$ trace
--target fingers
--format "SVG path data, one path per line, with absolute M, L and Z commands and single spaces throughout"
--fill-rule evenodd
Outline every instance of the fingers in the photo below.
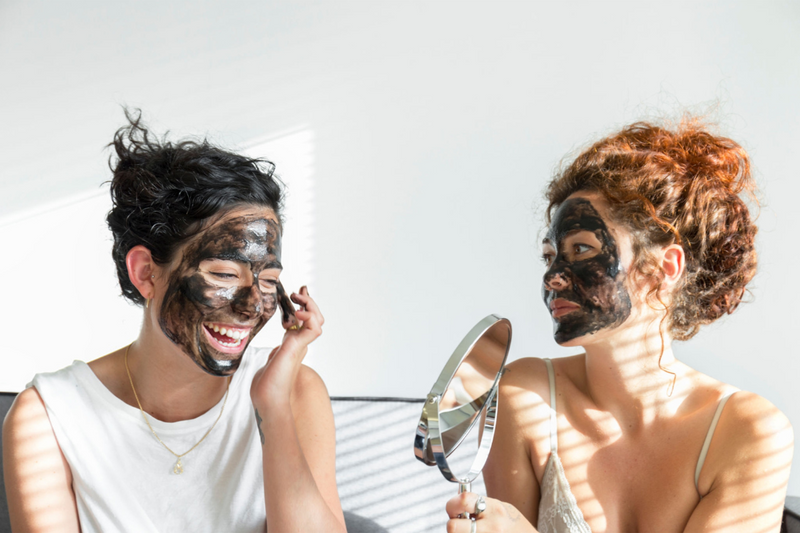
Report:
M 277 287 L 278 303 L 280 308 L 283 326 L 286 330 L 293 326 L 298 325 L 294 307 L 290 298 L 280 281 L 277 281 Z
M 293 302 L 300 307 L 295 313 L 298 319 L 303 323 L 303 327 L 308 327 L 317 328 L 321 333 L 321 327 L 324 323 L 324 319 L 315 301 L 309 295 L 307 287 L 303 286 L 298 293 L 292 293 L 290 297 Z
M 473 521 L 470 519 L 452 519 L 447 522 L 446 533 L 470 533 L 477 532 L 477 523 L 473 524 Z
M 321 335 L 324 319 L 316 303 L 310 296 L 307 287 L 303 286 L 298 293 L 293 293 L 286 298 L 300 307 L 296 310 L 292 304 L 293 314 L 290 322 L 284 321 L 283 325 L 286 330 L 284 340 L 292 339 L 301 344 L 308 344 Z
M 476 505 L 479 495 L 472 492 L 465 492 L 459 494 L 448 501 L 446 505 L 446 513 L 452 518 L 457 518 L 466 514 L 475 514 Z M 491 499 L 487 498 L 483 498 L 487 501 L 487 509 Z
M 298 293 L 293 293 L 291 296 L 292 301 L 301 306 L 301 311 L 307 311 L 314 314 L 320 326 L 324 324 L 324 319 L 315 301 L 310 296 L 307 287 L 303 286 Z

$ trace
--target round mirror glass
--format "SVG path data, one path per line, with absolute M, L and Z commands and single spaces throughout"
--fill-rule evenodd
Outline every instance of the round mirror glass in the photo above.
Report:
M 497 387 L 511 342 L 511 325 L 509 321 L 496 315 L 489 315 L 475 326 L 460 343 L 445 366 L 427 398 L 415 437 L 415 454 L 418 459 L 429 465 L 437 464 L 445 477 L 452 482 L 467 483 L 475 479 L 483 467 L 491 445 L 497 406 Z

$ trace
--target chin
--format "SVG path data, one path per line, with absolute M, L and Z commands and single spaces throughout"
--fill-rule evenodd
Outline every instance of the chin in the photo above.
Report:
M 241 351 L 237 353 L 223 353 L 202 344 L 198 347 L 199 354 L 193 354 L 192 359 L 203 371 L 211 375 L 222 377 L 233 375 L 239 367 L 245 352 L 249 343 L 242 347 Z
M 555 331 L 553 335 L 554 340 L 559 346 L 567 348 L 570 347 L 579 347 L 591 342 L 594 336 L 594 333 L 581 334 L 563 333 Z
M 204 355 L 203 355 L 200 360 L 193 358 L 193 359 L 203 371 L 211 375 L 223 377 L 232 375 L 238 368 L 241 362 L 242 356 L 233 359 L 228 357 L 217 359 Z
M 586 324 L 568 321 L 562 323 L 554 321 L 554 326 L 553 337 L 556 343 L 563 347 L 572 347 L 583 346 L 592 342 L 597 339 L 597 335 L 607 329 L 607 327 L 587 328 Z

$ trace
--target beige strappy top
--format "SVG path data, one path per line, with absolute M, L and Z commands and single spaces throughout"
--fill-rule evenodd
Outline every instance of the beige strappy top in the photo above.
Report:
M 537 528 L 540 533 L 592 533 L 572 493 L 560 459 L 557 453 L 558 444 L 557 439 L 557 420 L 555 382 L 554 370 L 550 359 L 545 359 L 548 373 L 550 388 L 550 455 L 546 464 L 540 489 L 541 495 Z M 730 391 L 721 398 L 704 441 L 695 471 L 695 486 L 696 486 L 717 424 L 723 409 L 728 399 L 735 391 Z

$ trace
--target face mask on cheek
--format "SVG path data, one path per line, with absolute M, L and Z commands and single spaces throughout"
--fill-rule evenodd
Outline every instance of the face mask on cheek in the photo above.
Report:
M 258 281 L 261 270 L 280 265 L 280 231 L 275 220 L 239 217 L 213 225 L 184 250 L 182 261 L 171 275 L 161 308 L 159 323 L 164 334 L 205 371 L 213 375 L 223 376 L 232 374 L 239 366 L 246 347 L 252 339 L 275 313 L 278 305 L 277 292 L 262 291 Z M 234 260 L 249 269 L 252 275 L 242 282 L 226 285 L 215 281 L 213 276 L 200 270 L 200 263 L 207 259 Z
M 589 200 L 575 197 L 563 203 L 554 215 L 547 239 L 556 249 L 556 254 L 543 279 L 543 298 L 549 310 L 555 300 L 560 299 L 569 303 L 571 311 L 558 317 L 553 316 L 554 338 L 559 344 L 608 328 L 617 327 L 627 319 L 631 311 L 630 297 L 625 285 L 625 272 L 621 265 L 618 248 L 606 225 Z M 582 231 L 591 232 L 600 244 L 600 248 L 596 254 L 587 259 L 571 260 L 566 252 L 565 238 Z

